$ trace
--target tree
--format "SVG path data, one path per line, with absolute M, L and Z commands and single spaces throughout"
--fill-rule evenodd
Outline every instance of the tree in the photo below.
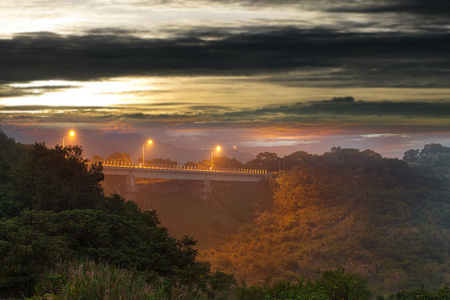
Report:
M 0 219 L 0 288 L 0 295 L 5 294 L 17 295 L 30 293 L 39 275 L 46 268 L 53 266 L 57 260 L 88 259 L 107 263 L 124 268 L 135 270 L 145 275 L 149 278 L 156 276 L 175 276 L 181 280 L 194 282 L 209 274 L 208 265 L 196 261 L 197 251 L 191 247 L 197 243 L 191 238 L 185 237 L 179 241 L 169 236 L 166 228 L 157 226 L 159 221 L 154 211 L 141 212 L 134 202 L 126 202 L 121 196 L 116 195 L 111 198 L 106 198 L 99 210 L 87 209 L 68 210 L 57 213 L 50 211 L 25 210 L 19 216 L 9 219 Z
M 20 204 L 22 208 L 60 211 L 79 208 L 94 208 L 103 196 L 103 191 L 99 183 L 105 178 L 102 172 L 102 166 L 98 164 L 92 164 L 88 170 L 87 161 L 82 156 L 82 149 L 77 146 L 65 147 L 57 146 L 53 149 L 49 149 L 42 143 L 37 143 L 31 147 L 23 164 L 13 171 L 11 179 L 10 194 L 12 200 Z
M 232 168 L 239 169 L 244 167 L 244 164 L 236 159 L 237 158 L 233 158 L 231 159 L 226 156 L 221 156 L 219 157 L 214 157 L 214 167 L 223 168 Z
M 419 156 L 419 150 L 410 149 L 404 153 L 403 160 L 407 162 L 414 162 L 418 160 Z
M 421 157 L 425 156 L 429 156 L 441 153 L 450 153 L 450 147 L 445 147 L 442 145 L 438 143 L 432 143 L 430 144 L 426 144 L 420 154 Z
M 189 161 L 184 164 L 184 166 L 190 167 L 203 168 L 210 168 L 211 164 L 211 161 L 206 159 L 201 160 L 203 161 L 197 162 Z
M 11 173 L 12 167 L 6 162 L 4 158 L 2 149 L 0 147 L 0 219 L 4 217 L 9 217 L 17 214 L 21 210 L 20 205 L 11 200 L 8 194 L 8 186 L 10 183 Z
M 290 169 L 295 166 L 298 166 L 312 163 L 314 160 L 315 156 L 307 153 L 308 152 L 302 151 L 297 151 L 295 152 L 290 154 L 286 156 L 281 160 L 282 166 L 280 166 L 281 168 Z
M 173 161 L 169 159 L 155 158 L 153 159 L 144 161 L 149 164 L 165 165 L 176 166 L 179 164 L 175 161 Z
M 1 150 L 2 148 L 5 161 L 9 164 L 14 165 L 18 164 L 24 157 L 26 153 L 27 148 L 28 147 L 24 145 L 19 143 L 16 143 L 14 139 L 8 137 L 0 128 L 0 148 Z
M 131 157 L 131 155 L 127 153 L 123 153 L 115 152 L 114 154 L 110 155 L 105 159 L 108 161 L 114 161 L 122 163 L 130 163 L 132 162 Z
M 262 152 L 264 153 L 259 153 L 256 157 L 256 158 L 250 161 L 245 164 L 245 167 L 255 169 L 262 169 L 266 170 L 270 172 L 277 171 L 279 168 L 280 159 L 277 155 L 276 153 L 266 152 Z

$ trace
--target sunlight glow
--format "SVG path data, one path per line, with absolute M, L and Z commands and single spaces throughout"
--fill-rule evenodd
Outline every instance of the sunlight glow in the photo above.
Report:
M 11 97 L 0 100 L 1 105 L 9 106 L 34 105 L 57 106 L 94 107 L 99 107 L 119 105 L 128 102 L 123 98 L 134 98 L 134 95 L 125 95 L 131 91 L 138 93 L 144 91 L 155 89 L 151 84 L 151 80 L 142 80 L 131 78 L 113 78 L 106 81 L 99 81 L 85 82 L 57 80 L 43 81 L 35 81 L 27 83 L 20 83 L 10 84 L 9 87 L 15 90 L 22 91 L 28 94 L 26 97 Z

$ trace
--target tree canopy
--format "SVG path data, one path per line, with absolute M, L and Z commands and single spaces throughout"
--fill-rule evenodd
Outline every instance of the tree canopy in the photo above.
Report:
M 36 143 L 25 152 L 14 167 L 6 162 L 0 152 L 0 267 L 0 295 L 28 295 L 33 292 L 33 286 L 46 268 L 51 268 L 57 260 L 87 259 L 109 263 L 124 268 L 135 270 L 150 279 L 158 276 L 173 277 L 185 282 L 199 282 L 210 277 L 208 264 L 196 262 L 197 251 L 192 248 L 196 242 L 188 237 L 178 240 L 170 237 L 166 228 L 158 226 L 159 221 L 155 211 L 141 212 L 134 202 L 127 202 L 117 194 L 106 198 L 99 183 L 103 180 L 102 166 L 98 164 L 89 165 L 82 155 L 82 149 L 76 146 L 48 148 L 42 143 Z

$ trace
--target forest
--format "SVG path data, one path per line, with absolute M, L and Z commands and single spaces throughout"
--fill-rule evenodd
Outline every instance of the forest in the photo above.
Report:
M 273 153 L 262 153 L 248 164 L 275 172 L 267 184 L 272 203 L 234 234 L 227 237 L 221 244 L 198 252 L 195 237 L 172 238 L 162 225 L 155 210 L 140 210 L 135 202 L 126 201 L 118 195 L 106 196 L 101 185 L 104 178 L 101 163 L 88 165 L 81 148 L 76 146 L 48 148 L 45 144 L 23 145 L 0 133 L 0 298 L 13 299 L 362 299 L 450 299 L 449 251 L 450 247 L 450 189 L 449 185 L 450 149 L 439 144 L 426 144 L 423 150 L 408 150 L 402 160 L 385 158 L 371 150 L 343 149 L 337 146 L 321 156 L 299 151 L 280 159 Z
M 303 152 L 294 153 L 285 159 L 295 163 L 289 170 L 278 172 L 271 181 L 273 189 L 273 207 L 262 213 L 253 223 L 242 228 L 222 246 L 202 253 L 203 258 L 211 262 L 215 269 L 234 274 L 240 281 L 251 282 L 264 281 L 267 277 L 293 280 L 314 275 L 317 269 L 331 269 L 341 267 L 366 279 L 369 287 L 378 293 L 385 294 L 422 285 L 431 288 L 438 288 L 449 283 L 450 211 L 450 199 L 448 178 L 450 165 L 450 149 L 439 145 L 428 145 L 412 162 L 384 158 L 370 150 L 362 151 L 351 149 L 334 148 L 323 155 L 310 155 Z

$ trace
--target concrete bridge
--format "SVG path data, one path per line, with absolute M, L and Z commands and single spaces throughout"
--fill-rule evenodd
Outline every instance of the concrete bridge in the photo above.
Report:
M 210 181 L 248 182 L 257 182 L 269 178 L 271 174 L 264 170 L 246 169 L 205 168 L 189 166 L 169 165 L 159 165 L 141 164 L 137 165 L 132 163 L 123 163 L 112 161 L 103 161 L 103 172 L 105 176 L 105 180 L 112 178 L 118 179 L 123 185 L 127 186 L 124 197 L 128 200 L 135 200 L 135 178 L 150 179 L 190 180 L 204 181 L 205 185 L 205 193 L 211 193 Z

